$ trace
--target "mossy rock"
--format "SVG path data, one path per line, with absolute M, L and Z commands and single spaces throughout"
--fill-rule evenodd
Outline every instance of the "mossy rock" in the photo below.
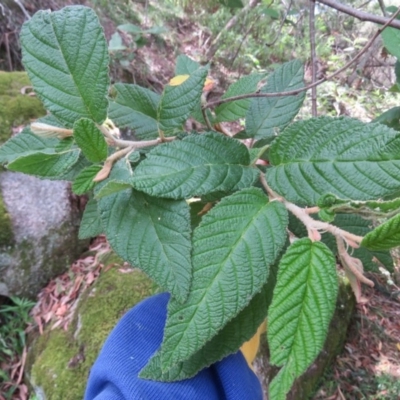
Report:
M 42 336 L 38 336 L 29 347 L 27 366 L 28 379 L 38 399 L 55 400 L 75 400 L 83 398 L 84 393 L 90 369 L 96 358 L 105 340 L 120 318 L 131 308 L 143 299 L 155 293 L 158 289 L 147 276 L 137 268 L 127 273 L 120 272 L 116 266 L 102 273 L 95 284 L 87 289 L 81 294 L 78 305 L 74 313 L 74 318 L 67 331 L 58 328 L 54 330 L 47 328 Z M 116 258 L 107 260 L 107 264 L 122 261 Z
M 35 119 L 46 114 L 46 112 L 40 100 L 36 97 L 22 94 L 21 89 L 26 86 L 30 86 L 31 84 L 26 73 L 24 72 L 8 72 L 0 71 L 0 145 L 10 138 L 12 131 L 12 127 L 27 124 L 33 119 Z

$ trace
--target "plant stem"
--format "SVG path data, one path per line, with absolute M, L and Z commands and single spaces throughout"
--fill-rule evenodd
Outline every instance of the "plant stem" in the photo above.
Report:
M 359 281 L 364 283 L 371 287 L 374 287 L 374 283 L 363 275 L 362 270 L 362 265 L 361 261 L 357 259 L 350 256 L 347 251 L 345 247 L 343 239 L 337 236 L 336 239 L 339 257 L 343 266 L 349 270 Z
M 112 135 L 106 127 L 99 125 L 98 127 L 105 137 L 111 142 L 110 145 L 114 147 L 125 148 L 129 147 L 130 151 L 134 149 L 147 147 L 157 145 L 165 142 L 169 142 L 173 141 L 177 137 L 160 137 L 156 139 L 145 141 L 132 141 L 119 139 Z
M 326 222 L 314 220 L 309 214 L 309 209 L 305 209 L 298 206 L 288 201 L 274 192 L 269 186 L 264 176 L 264 174 L 260 174 L 260 179 L 263 186 L 266 190 L 272 200 L 276 200 L 282 202 L 288 210 L 300 220 L 305 226 L 309 232 L 316 231 L 328 232 L 337 237 L 344 239 L 347 243 L 353 247 L 358 247 L 358 245 L 363 239 L 363 237 L 348 232 Z

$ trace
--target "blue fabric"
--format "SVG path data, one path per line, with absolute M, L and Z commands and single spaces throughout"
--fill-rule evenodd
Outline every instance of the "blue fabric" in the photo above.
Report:
M 85 400 L 215 400 L 262 400 L 262 390 L 258 379 L 248 366 L 241 352 L 231 355 L 200 372 L 193 378 L 178 382 L 166 383 L 140 379 L 137 375 L 161 345 L 166 317 L 166 311 L 169 295 L 165 293 L 144 300 L 124 315 L 108 337 L 100 353 L 91 370 L 85 394 Z

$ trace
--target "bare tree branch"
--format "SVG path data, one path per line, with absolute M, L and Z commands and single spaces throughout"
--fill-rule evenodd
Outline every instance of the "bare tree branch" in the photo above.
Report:
M 363 21 L 368 21 L 384 25 L 389 26 L 400 29 L 400 20 L 393 20 L 387 25 L 386 25 L 390 18 L 387 18 L 362 11 L 356 9 L 340 3 L 335 0 L 316 0 L 320 3 L 354 17 Z
M 378 0 L 381 10 L 384 16 L 387 17 L 387 13 L 386 8 L 384 2 L 384 0 Z
M 315 32 L 315 0 L 309 0 L 309 26 L 310 44 L 311 66 L 311 83 L 314 84 L 317 80 L 317 60 L 316 55 Z M 313 117 L 317 117 L 317 87 L 314 85 L 311 89 L 311 111 Z
M 390 25 L 393 20 L 400 14 L 400 6 L 397 11 L 387 21 L 384 26 L 377 30 L 376 32 L 359 53 L 351 60 L 345 65 L 341 68 L 330 75 L 323 78 L 309 85 L 299 89 L 284 92 L 264 93 L 252 93 L 243 95 L 228 97 L 230 98 L 221 99 L 210 102 L 204 105 L 203 108 L 210 108 L 210 107 L 229 102 L 243 99 L 259 97 L 275 97 L 292 96 L 308 90 L 321 84 L 335 77 L 347 69 L 363 55 L 369 48 L 376 39 L 386 27 Z
M 260 3 L 260 0 L 250 0 L 249 4 L 243 8 L 242 8 L 240 12 L 231 18 L 225 26 L 225 27 L 221 29 L 219 33 L 216 37 L 212 42 L 210 47 L 206 54 L 207 58 L 208 59 L 210 59 L 214 56 L 218 49 L 220 39 L 223 33 L 233 28 L 239 19 L 248 12 L 248 11 L 257 6 L 258 3 Z
M 285 12 L 285 13 L 284 17 L 283 17 L 277 32 L 274 39 L 271 42 L 264 44 L 269 47 L 273 46 L 277 40 L 277 39 L 281 37 L 281 32 L 284 25 L 286 21 L 286 19 L 291 9 L 293 0 L 290 0 L 289 4 Z

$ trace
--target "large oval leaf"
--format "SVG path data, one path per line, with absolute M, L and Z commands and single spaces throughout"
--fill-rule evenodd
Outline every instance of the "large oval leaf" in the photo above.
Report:
M 315 358 L 323 347 L 331 318 L 335 307 L 338 288 L 335 259 L 332 253 L 324 244 L 317 242 L 311 242 L 307 237 L 293 243 L 282 258 L 279 267 L 277 280 L 271 305 L 269 309 L 267 334 L 271 353 L 271 363 L 283 367 L 270 384 L 270 398 L 276 400 L 286 400 L 286 394 L 290 389 L 295 379 L 302 374 Z
M 72 127 L 75 121 L 83 117 L 91 119 L 98 123 L 102 123 L 106 119 L 108 102 L 106 98 L 109 84 L 108 69 L 109 60 L 106 42 L 102 28 L 96 15 L 90 8 L 79 6 L 70 6 L 56 12 L 44 11 L 39 11 L 27 22 L 23 26 L 20 37 L 22 46 L 23 62 L 36 93 L 43 102 L 46 108 L 54 114 L 67 127 Z
M 303 205 L 315 205 L 320 197 L 330 193 L 342 199 L 361 200 L 377 199 L 383 196 L 393 193 L 400 189 L 400 133 L 393 130 L 381 124 L 367 124 L 351 118 L 340 118 L 336 119 L 324 117 L 297 122 L 286 129 L 272 144 L 270 150 L 270 162 L 273 167 L 268 169 L 266 174 L 269 185 L 278 193 L 290 201 Z
M 281 130 L 295 117 L 302 105 L 305 97 L 305 90 L 294 96 L 287 96 L 264 98 L 253 98 L 246 116 L 246 136 L 258 139 L 274 137 Z M 278 67 L 268 78 L 267 84 L 261 89 L 261 93 L 272 93 L 290 91 L 304 87 L 304 71 L 302 63 L 298 60 L 293 60 Z
M 188 293 L 191 279 L 191 263 L 190 220 L 189 207 L 185 201 L 178 201 L 157 199 L 131 189 L 127 189 L 102 198 L 97 202 L 106 236 L 116 253 L 136 267 L 142 268 L 158 285 L 167 289 L 180 302 L 184 301 Z
M 249 188 L 225 198 L 206 214 L 199 226 L 195 229 L 193 239 L 193 281 L 190 293 L 186 304 L 179 304 L 175 301 L 171 301 L 168 308 L 169 312 L 164 335 L 164 341 L 161 349 L 162 369 L 169 370 L 174 364 L 186 360 L 199 350 L 211 339 L 235 316 L 245 307 L 265 283 L 268 277 L 269 267 L 275 260 L 286 239 L 287 211 L 280 202 L 270 202 L 261 189 Z
M 198 135 L 191 135 L 182 140 L 158 146 L 149 152 L 146 159 L 139 164 L 133 177 L 133 184 L 135 188 L 151 195 L 169 198 L 186 198 L 218 191 L 229 192 L 251 186 L 258 175 L 258 169 L 249 166 L 250 158 L 247 148 L 237 140 L 227 138 L 220 134 L 213 133 Z
M 140 376 L 142 378 L 168 382 L 187 379 L 193 376 L 203 369 L 231 354 L 237 351 L 242 344 L 252 338 L 260 324 L 264 321 L 267 314 L 268 304 L 271 288 L 267 282 L 260 292 L 255 295 L 248 305 L 200 350 L 193 355 L 187 360 L 179 363 L 163 374 L 161 367 L 161 353 L 157 353 L 149 362 L 147 366 L 141 371 Z

